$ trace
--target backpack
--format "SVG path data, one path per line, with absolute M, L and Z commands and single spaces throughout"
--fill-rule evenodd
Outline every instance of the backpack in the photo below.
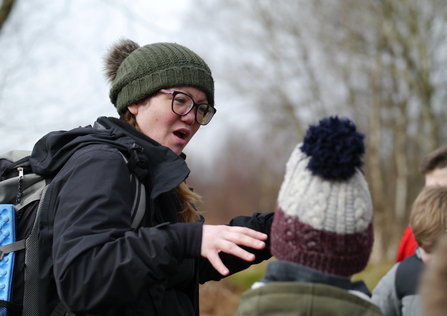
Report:
M 39 315 L 42 311 L 42 296 L 52 292 L 48 275 L 52 273 L 52 261 L 51 254 L 52 242 L 52 235 L 45 239 L 45 235 L 51 234 L 55 214 L 44 208 L 45 194 L 53 176 L 44 176 L 34 173 L 30 164 L 30 151 L 11 151 L 0 156 L 0 224 L 4 225 L 4 229 L 0 228 L 0 237 L 5 236 L 0 244 L 0 316 L 6 315 L 10 316 L 21 315 L 28 316 Z M 134 170 L 139 158 L 118 146 L 118 148 L 131 172 L 130 183 L 135 186 L 135 197 L 131 212 L 132 216 L 131 229 L 136 230 L 140 224 L 145 212 L 145 187 Z M 50 316 L 63 315 L 71 315 L 59 300 Z M 44 232 L 40 232 L 40 226 L 44 224 L 47 228 Z

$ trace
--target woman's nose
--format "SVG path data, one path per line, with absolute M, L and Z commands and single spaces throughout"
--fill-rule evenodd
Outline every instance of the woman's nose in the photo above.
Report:
M 188 124 L 193 125 L 195 121 L 195 117 L 197 109 L 195 106 L 189 113 L 183 116 L 181 116 L 181 119 Z

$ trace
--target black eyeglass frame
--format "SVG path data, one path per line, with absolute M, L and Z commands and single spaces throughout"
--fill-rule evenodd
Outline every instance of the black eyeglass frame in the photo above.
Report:
M 201 123 L 198 118 L 198 111 L 195 112 L 195 121 L 199 124 L 203 126 L 207 125 L 212 119 L 215 114 L 216 114 L 217 110 L 213 105 L 205 103 L 196 103 L 192 97 L 186 93 L 179 91 L 173 91 L 165 89 L 160 89 L 159 91 L 163 93 L 170 94 L 171 94 L 171 110 L 176 114 L 180 116 L 185 116 L 190 113 L 192 109 L 196 107 L 198 108 L 201 106 L 207 106 L 206 111 L 207 115 L 211 115 L 209 119 L 206 123 Z M 175 96 L 176 96 L 180 94 L 184 95 L 190 98 L 192 102 L 192 104 L 186 112 L 182 114 L 177 113 L 174 109 L 174 104 Z

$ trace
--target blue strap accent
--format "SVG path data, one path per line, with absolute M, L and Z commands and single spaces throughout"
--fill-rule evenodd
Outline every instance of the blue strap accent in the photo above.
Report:
M 0 204 L 0 245 L 4 247 L 1 254 L 0 265 L 0 299 L 4 301 L 10 301 L 10 296 L 14 263 L 15 253 L 10 251 L 4 251 L 12 247 L 9 245 L 18 245 L 13 243 L 15 242 L 15 212 L 14 205 L 10 204 Z

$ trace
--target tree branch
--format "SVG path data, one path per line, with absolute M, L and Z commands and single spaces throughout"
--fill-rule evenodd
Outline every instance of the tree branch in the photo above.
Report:
M 14 5 L 16 1 L 17 0 L 3 0 L 1 4 L 0 11 L 0 32 L 2 28 L 9 16 L 12 11 Z

